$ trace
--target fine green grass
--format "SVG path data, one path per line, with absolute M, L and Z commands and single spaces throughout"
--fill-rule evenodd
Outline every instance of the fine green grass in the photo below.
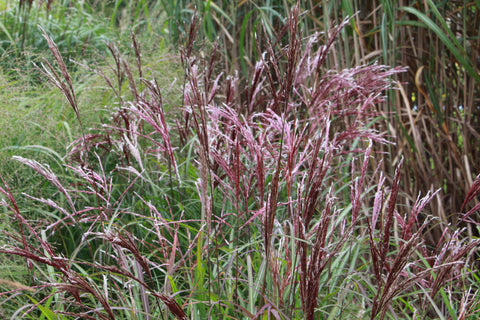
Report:
M 443 59 L 454 58 L 464 69 L 462 85 L 475 81 L 473 61 L 466 58 L 463 39 L 447 42 L 452 21 L 442 20 L 442 14 L 456 8 L 427 2 L 424 8 L 395 5 L 389 1 L 370 2 L 372 14 L 361 12 L 347 22 L 342 19 L 362 8 L 357 1 L 323 2 L 300 9 L 288 1 L 232 2 L 196 1 L 198 16 L 193 15 L 192 4 L 181 1 L 90 1 L 81 2 L 51 1 L 29 7 L 25 0 L 8 8 L 2 17 L 5 53 L 1 62 L 0 125 L 4 129 L 0 141 L 0 228 L 0 262 L 0 314 L 6 318 L 63 319 L 478 319 L 480 313 L 475 255 L 480 243 L 473 235 L 475 224 L 449 218 L 449 213 L 463 212 L 465 219 L 475 220 L 480 181 L 469 161 L 475 160 L 475 149 L 464 130 L 442 126 L 448 119 L 434 99 L 446 99 L 443 89 L 434 89 L 433 60 L 425 59 L 430 68 L 416 69 L 418 93 L 395 79 L 408 79 L 412 71 L 378 65 L 374 61 L 402 66 L 411 63 L 396 51 L 407 44 L 397 43 L 411 27 L 425 31 L 450 53 Z M 452 188 L 450 179 L 453 171 L 469 177 L 449 205 L 458 204 L 458 211 L 447 211 L 444 194 Z M 431 185 L 425 189 L 426 171 L 412 180 L 416 160 L 428 150 L 433 160 L 428 162 Z M 464 135 L 456 141 L 444 140 L 452 152 L 433 154 L 432 143 L 444 132 Z M 465 160 L 457 171 L 445 164 L 458 156 L 452 151 L 460 145 Z M 413 114 L 407 103 L 427 104 L 433 113 Z M 470 119 L 472 131 L 476 124 L 470 109 L 457 116 Z

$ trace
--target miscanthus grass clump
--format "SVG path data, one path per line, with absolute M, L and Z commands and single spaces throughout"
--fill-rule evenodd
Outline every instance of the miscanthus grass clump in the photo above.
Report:
M 9 184 L 3 181 L 1 201 L 13 223 L 0 253 L 23 257 L 29 271 L 28 284 L 2 279 L 1 307 L 13 319 L 20 316 L 47 319 L 229 319 L 440 318 L 471 319 L 478 316 L 476 290 L 471 280 L 472 256 L 480 241 L 463 237 L 463 230 L 443 226 L 443 237 L 436 247 L 427 246 L 422 235 L 437 222 L 425 212 L 435 192 L 420 196 L 410 209 L 397 204 L 402 164 L 400 160 L 395 176 L 389 178 L 371 166 L 375 144 L 389 144 L 388 137 L 376 130 L 379 117 L 374 106 L 385 101 L 385 91 L 390 89 L 393 77 L 404 69 L 372 64 L 341 70 L 325 70 L 324 64 L 337 35 L 346 22 L 324 34 L 302 35 L 298 29 L 299 11 L 295 8 L 275 37 L 258 36 L 257 51 L 261 52 L 247 79 L 221 73 L 219 48 L 202 48 L 196 38 L 198 23 L 194 17 L 180 53 L 185 76 L 179 93 L 182 105 L 173 105 L 163 99 L 163 89 L 145 68 L 140 46 L 132 33 L 135 62 L 131 65 L 112 44 L 108 46 L 113 60 L 111 76 L 99 69 L 90 69 L 103 78 L 117 101 L 109 121 L 97 129 L 82 128 L 81 136 L 70 146 L 61 175 L 33 159 L 13 158 L 36 171 L 57 191 L 40 197 L 27 195 L 42 218 L 31 220 L 29 209 L 19 207 Z M 63 93 L 81 122 L 81 111 L 67 67 L 54 42 L 44 33 L 57 64 L 38 64 L 38 70 Z M 480 189 L 477 182 L 465 201 L 475 198 Z

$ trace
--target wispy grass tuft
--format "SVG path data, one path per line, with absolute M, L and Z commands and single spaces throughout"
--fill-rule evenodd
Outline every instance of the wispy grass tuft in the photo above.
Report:
M 43 196 L 27 196 L 39 209 L 39 214 L 53 213 L 57 220 L 30 221 L 6 182 L 0 189 L 3 205 L 19 226 L 7 232 L 8 242 L 0 249 L 1 253 L 23 257 L 30 270 L 31 304 L 19 313 L 32 317 L 46 313 L 71 318 L 100 319 L 168 319 L 215 319 L 236 318 L 316 319 L 320 317 L 400 318 L 406 314 L 426 318 L 440 311 L 472 313 L 476 301 L 470 294 L 457 294 L 452 287 L 467 284 L 472 256 L 480 243 L 474 239 L 462 239 L 463 230 L 444 225 L 442 238 L 435 249 L 426 245 L 425 234 L 437 219 L 422 215 L 439 192 L 418 196 L 411 208 L 404 209 L 399 203 L 403 168 L 400 160 L 391 184 L 380 170 L 382 154 L 376 151 L 390 143 L 384 132 L 377 131 L 378 106 L 386 102 L 386 92 L 392 89 L 395 77 L 406 70 L 373 63 L 340 69 L 328 65 L 338 41 L 351 21 L 345 20 L 325 33 L 304 34 L 300 28 L 301 12 L 297 2 L 277 32 L 264 23 L 255 42 L 258 55 L 244 81 L 237 73 L 222 72 L 222 46 L 202 47 L 197 40 L 201 21 L 194 14 L 180 58 L 184 71 L 184 83 L 177 93 L 182 96 L 181 110 L 168 110 L 159 82 L 145 70 L 140 43 L 132 32 L 134 61 L 132 65 L 114 45 L 108 45 L 113 59 L 112 72 L 90 68 L 104 79 L 117 103 L 104 127 L 85 132 L 70 147 L 62 175 L 35 160 L 15 157 L 49 181 L 57 191 Z M 61 71 L 59 75 L 49 63 L 40 71 L 61 90 L 80 120 L 80 111 L 66 65 L 52 40 L 49 45 Z M 465 201 L 465 206 L 479 193 L 475 184 Z M 460 305 L 452 303 L 459 296 Z

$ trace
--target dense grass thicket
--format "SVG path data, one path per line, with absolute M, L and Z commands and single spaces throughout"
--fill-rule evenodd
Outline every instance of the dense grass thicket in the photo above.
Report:
M 478 111 L 480 3 L 475 2 L 389 1 L 193 1 L 19 1 L 0 2 L 0 83 L 2 87 L 0 103 L 0 205 L 0 317 L 7 319 L 372 319 L 479 319 L 478 220 L 480 183 Z

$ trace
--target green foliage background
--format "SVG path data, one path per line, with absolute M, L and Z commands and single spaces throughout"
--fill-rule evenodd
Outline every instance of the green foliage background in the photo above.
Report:
M 136 97 L 129 88 L 135 79 L 156 79 L 162 91 L 163 107 L 170 125 L 183 116 L 181 109 L 189 70 L 181 60 L 181 49 L 188 43 L 192 18 L 196 13 L 200 20 L 195 41 L 189 44 L 197 62 L 203 59 L 207 71 L 210 52 L 216 48 L 218 59 L 214 72 L 230 75 L 238 71 L 238 82 L 245 86 L 251 85 L 252 71 L 272 42 L 280 47 L 289 43 L 288 36 L 279 37 L 296 2 L 287 0 L 242 1 L 150 1 L 146 0 L 32 1 L 0 1 L 0 174 L 17 198 L 22 214 L 42 227 L 59 220 L 61 213 L 22 196 L 24 192 L 39 198 L 49 195 L 60 204 L 68 206 L 67 199 L 32 169 L 12 160 L 14 154 L 48 164 L 67 185 L 82 187 L 83 180 L 67 168 L 69 146 L 91 129 L 114 123 L 112 112 Z M 430 214 L 436 218 L 422 234 L 429 249 L 444 241 L 445 225 L 452 230 L 466 229 L 462 242 L 478 238 L 478 197 L 471 191 L 480 172 L 480 1 L 357 0 L 329 1 L 298 1 L 300 15 L 297 27 L 303 38 L 318 33 L 328 40 L 328 31 L 350 18 L 332 45 L 323 70 L 342 70 L 356 66 L 380 64 L 408 67 L 407 71 L 397 75 L 396 90 L 389 91 L 386 101 L 375 106 L 375 118 L 368 125 L 389 137 L 394 144 L 373 144 L 371 157 L 366 163 L 369 174 L 377 170 L 384 172 L 389 185 L 398 185 L 397 208 L 401 214 L 415 210 L 418 195 L 439 189 L 418 221 L 420 226 Z M 166 273 L 159 265 L 153 272 L 153 288 L 170 292 L 192 319 L 226 319 L 255 314 L 260 318 L 294 319 L 306 317 L 294 287 L 279 293 L 275 276 L 289 274 L 298 241 L 291 226 L 276 221 L 274 232 L 279 269 L 273 271 L 265 262 L 262 225 L 238 234 L 243 221 L 237 220 L 222 235 L 228 245 L 211 238 L 198 219 L 201 212 L 203 222 L 207 210 L 199 197 L 199 181 L 204 179 L 198 165 L 197 137 L 184 141 L 193 132 L 178 133 L 173 140 L 179 166 L 176 178 L 165 161 L 147 156 L 147 141 L 138 144 L 145 166 L 144 176 L 131 191 L 132 175 L 116 174 L 118 167 L 135 166 L 132 158 L 125 160 L 120 149 L 102 153 L 98 171 L 103 168 L 112 182 L 111 194 L 122 203 L 106 225 L 122 235 L 133 234 L 139 251 L 154 262 L 162 254 L 180 263 Z M 378 317 L 368 310 L 375 298 L 377 287 L 360 272 L 369 270 L 371 261 L 366 261 L 369 241 L 364 227 L 355 230 L 356 241 L 351 242 L 333 258 L 327 272 L 322 274 L 316 313 L 318 319 Z M 422 306 L 411 298 L 422 294 L 420 289 L 407 290 L 393 299 L 384 318 L 413 317 L 421 311 L 424 318 L 478 319 L 477 272 L 464 277 L 460 289 L 450 284 L 441 289 L 436 299 L 425 298 Z M 30 317 L 36 319 L 71 319 L 62 305 L 64 294 L 53 290 L 47 293 L 20 291 L 1 296 L 0 313 L 12 319 L 31 308 Z M 101 237 L 83 242 L 83 234 L 92 230 L 64 224 L 49 240 L 65 256 L 87 261 L 92 256 L 114 260 L 108 241 Z M 44 28 L 56 44 L 72 77 L 83 128 L 83 133 L 76 113 L 57 89 L 51 85 L 34 65 L 54 61 L 47 42 L 38 26 Z M 145 291 L 131 288 L 111 297 L 112 305 L 123 310 L 122 319 L 172 318 L 164 300 L 145 301 Z M 0 278 L 29 286 L 40 281 L 60 281 L 60 275 L 50 267 L 36 266 L 35 272 L 19 257 L 9 255 L 0 263 Z M 339 204 L 349 203 L 348 185 L 352 160 L 359 162 L 364 158 L 347 157 L 338 162 L 340 171 L 335 192 Z M 108 272 L 75 262 L 71 266 L 91 284 L 101 286 Z M 122 56 L 131 67 L 132 79 L 125 78 L 113 85 L 119 94 L 113 94 L 103 78 L 119 80 L 117 56 Z M 211 193 L 213 210 L 217 212 L 240 210 L 234 203 L 227 203 L 220 187 Z M 17 221 L 5 207 L 0 216 L 3 231 L 19 236 Z M 160 237 L 149 206 L 154 202 L 170 228 Z M 100 206 L 101 199 L 84 195 L 75 200 L 79 207 Z M 137 58 L 132 47 L 131 32 L 135 35 L 141 49 L 142 69 L 136 69 Z M 130 271 L 138 277 L 141 273 L 136 258 L 128 255 L 124 258 Z M 415 264 L 421 268 L 430 266 L 427 255 L 417 252 Z M 153 244 L 160 248 L 173 247 L 183 254 L 180 260 L 174 250 L 169 254 L 151 248 Z M 121 274 L 108 279 L 119 286 L 128 284 Z M 371 174 L 371 190 L 383 181 L 379 175 Z M 392 256 L 401 249 L 399 238 L 392 239 Z M 461 214 L 477 207 L 469 216 L 473 223 L 464 223 Z M 333 229 L 353 208 L 345 206 Z M 12 283 L 0 281 L 1 292 L 12 290 Z M 12 239 L 2 234 L 0 244 L 11 245 Z M 394 173 L 402 158 L 404 162 L 401 176 Z M 249 198 L 243 209 L 252 210 L 254 201 Z M 99 306 L 93 295 L 85 305 Z M 280 57 L 278 64 L 288 70 L 288 62 Z M 246 95 L 237 93 L 238 102 L 246 102 Z M 469 305 L 470 314 L 461 314 L 463 305 Z M 288 203 L 286 188 L 279 195 Z M 271 301 L 262 300 L 260 293 L 270 295 Z M 147 89 L 146 84 L 137 80 L 138 88 Z M 460 259 L 471 262 L 471 252 Z M 364 207 L 374 205 L 372 200 L 364 202 Z M 266 181 L 276 182 L 274 173 Z M 288 215 L 279 209 L 279 217 Z

